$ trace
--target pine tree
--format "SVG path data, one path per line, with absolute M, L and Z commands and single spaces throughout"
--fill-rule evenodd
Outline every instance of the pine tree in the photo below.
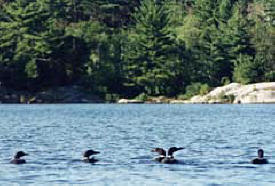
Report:
M 136 25 L 134 32 L 129 34 L 129 39 L 130 41 L 126 56 L 126 72 L 129 83 L 128 85 L 132 85 L 140 88 L 140 91 L 150 95 L 163 95 L 169 93 L 169 84 L 171 81 L 177 74 L 178 61 L 175 55 L 175 41 L 169 29 L 170 19 L 169 20 L 168 10 L 165 5 L 165 3 L 159 3 L 153 0 L 144 0 L 135 15 Z
M 262 11 L 258 11 L 254 10 L 253 15 L 253 19 L 255 23 L 252 29 L 253 41 L 256 51 L 255 59 L 261 62 L 264 68 L 265 75 L 265 81 L 274 81 L 275 79 L 275 47 L 274 49 L 275 43 L 275 16 L 274 12 L 275 8 L 275 2 L 267 1 L 268 2 L 254 3 L 254 9 L 256 9 L 257 8 Z
M 233 14 L 232 18 L 228 21 L 228 28 L 227 32 L 228 42 L 230 46 L 230 55 L 232 60 L 234 64 L 234 80 L 238 82 L 246 84 L 246 83 L 257 82 L 257 78 L 262 74 L 259 61 L 255 59 L 255 49 L 252 43 L 252 37 L 249 31 L 251 24 L 248 19 L 247 4 L 243 2 L 244 3 L 236 3 L 234 7 Z
M 255 55 L 255 51 L 251 40 L 252 38 L 249 32 L 250 24 L 251 24 L 249 20 L 248 19 L 247 14 L 242 12 L 244 8 L 245 9 L 246 9 L 246 5 L 244 5 L 237 3 L 234 7 L 233 11 L 233 15 L 229 21 L 228 22 L 227 32 L 226 32 L 228 39 L 228 41 L 231 46 L 231 53 L 232 57 L 238 57 L 239 55 L 240 54 L 253 56 Z
M 16 87 L 21 87 L 17 84 L 19 84 L 26 87 L 26 78 L 32 78 L 34 79 L 38 77 L 38 69 L 37 65 L 38 61 L 48 61 L 48 56 L 51 52 L 49 45 L 44 40 L 47 35 L 47 31 L 45 31 L 48 23 L 47 19 L 49 15 L 47 6 L 41 2 L 28 2 L 24 0 L 19 0 L 5 5 L 4 9 L 6 17 L 0 24 L 0 29 L 3 31 L 0 37 L 1 42 L 0 46 L 1 50 L 1 56 L 2 62 L 6 68 L 7 78 L 3 81 L 7 83 L 7 87 L 9 84 Z
M 200 68 L 197 71 L 197 75 L 195 76 L 197 80 L 215 86 L 219 85 L 224 77 L 231 78 L 232 74 L 231 69 L 232 71 L 233 64 L 230 60 L 228 52 L 228 45 L 225 30 L 225 28 L 227 21 L 231 15 L 230 9 L 232 8 L 232 2 L 227 0 L 218 1 L 206 0 L 197 0 L 195 6 L 194 15 L 189 17 L 197 22 L 190 24 L 194 28 L 189 28 L 196 31 L 189 33 L 197 38 L 192 41 L 187 41 L 193 43 L 191 49 L 195 65 L 194 66 Z
M 253 59 L 253 57 L 248 55 L 242 54 L 240 54 L 238 58 L 234 62 L 234 80 L 237 82 L 244 84 L 259 82 L 261 82 L 263 77 L 263 67 L 261 59 Z

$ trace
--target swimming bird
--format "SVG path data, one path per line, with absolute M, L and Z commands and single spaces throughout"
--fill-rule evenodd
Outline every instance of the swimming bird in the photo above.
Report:
M 22 151 L 18 151 L 14 156 L 14 157 L 10 162 L 10 163 L 15 164 L 25 164 L 26 162 L 27 161 L 23 159 L 19 159 L 24 156 L 25 156 L 29 155 L 28 154 Z
M 166 151 L 162 148 L 155 148 L 151 151 L 153 152 L 157 152 L 160 156 L 153 159 L 156 161 L 161 162 L 159 163 L 170 164 L 174 164 L 178 162 L 179 161 L 175 159 L 173 155 L 176 151 L 184 149 L 183 147 L 172 147 L 168 149 L 168 156 L 166 156 Z
M 258 152 L 258 157 L 252 160 L 251 163 L 254 164 L 267 164 L 268 162 L 268 160 L 264 158 L 264 153 L 263 149 L 259 149 Z
M 155 157 L 154 160 L 160 162 L 166 157 L 166 151 L 162 148 L 154 148 L 154 150 L 153 148 L 151 152 L 157 152 L 160 156 L 159 157 Z
M 100 152 L 92 150 L 88 150 L 84 152 L 83 155 L 83 161 L 86 163 L 94 163 L 98 161 L 100 160 L 98 160 L 93 157 L 90 158 L 90 156 L 95 155 L 100 153 Z

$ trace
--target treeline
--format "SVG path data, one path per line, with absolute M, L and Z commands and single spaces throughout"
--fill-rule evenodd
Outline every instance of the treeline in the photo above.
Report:
M 139 0 L 0 0 L 0 78 L 1 86 L 18 90 L 38 91 L 53 87 L 69 85 L 77 85 L 113 100 L 119 96 L 131 98 L 140 95 L 159 96 L 157 95 L 174 96 L 186 93 L 194 87 L 211 87 L 225 84 L 231 82 L 249 83 L 267 81 L 275 81 L 275 18 L 275 0 Z

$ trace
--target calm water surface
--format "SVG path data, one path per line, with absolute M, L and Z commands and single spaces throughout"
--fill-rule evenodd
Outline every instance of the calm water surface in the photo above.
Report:
M 0 185 L 20 185 L 24 184 L 45 185 L 134 185 L 214 185 L 220 184 L 231 185 L 275 185 L 275 119 L 275 105 L 111 105 L 105 104 L 83 105 L 75 105 L 0 105 Z M 176 165 L 168 165 L 158 164 L 150 160 L 155 156 L 149 151 L 154 147 L 167 147 L 173 146 L 182 146 L 187 148 L 174 154 L 181 162 Z M 85 164 L 80 161 L 83 151 L 90 148 L 101 151 L 97 157 L 101 160 L 95 165 Z M 265 148 L 265 154 L 271 162 L 267 165 L 252 165 L 248 162 L 255 156 L 258 147 Z M 13 165 L 8 163 L 16 150 L 23 150 L 31 154 L 26 158 L 28 163 L 23 165 Z

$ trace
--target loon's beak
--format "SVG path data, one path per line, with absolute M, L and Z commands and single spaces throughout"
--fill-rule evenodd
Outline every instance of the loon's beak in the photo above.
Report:
M 98 151 L 94 151 L 92 155 L 100 154 L 100 152 Z

